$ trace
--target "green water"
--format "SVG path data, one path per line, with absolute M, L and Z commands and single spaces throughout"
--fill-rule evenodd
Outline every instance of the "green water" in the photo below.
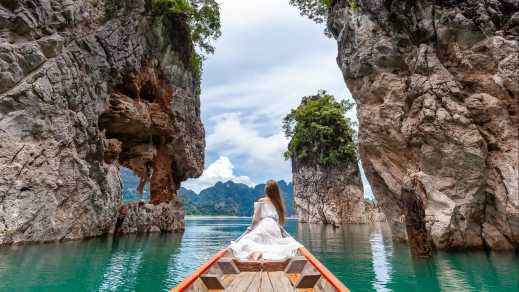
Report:
M 241 234 L 249 224 L 250 218 L 224 218 L 220 219 L 188 219 L 186 232 L 182 235 L 177 234 L 133 236 L 114 238 L 103 238 L 84 241 L 0 249 L 0 291 L 167 291 L 217 251 Z M 286 228 L 348 286 L 354 291 L 502 291 L 518 291 L 519 257 L 512 254 L 491 254 L 483 252 L 437 253 L 431 260 L 412 260 L 406 247 L 392 242 L 386 227 L 353 225 L 335 229 L 325 226 L 300 224 L 290 219 Z

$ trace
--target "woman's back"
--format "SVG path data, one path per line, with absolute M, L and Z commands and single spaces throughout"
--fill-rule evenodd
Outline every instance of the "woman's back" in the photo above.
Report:
M 247 230 L 247 231 L 237 242 L 233 242 L 229 247 L 235 256 L 241 258 L 245 258 L 249 257 L 256 260 L 262 257 L 266 259 L 279 259 L 296 254 L 297 250 L 301 245 L 291 237 L 283 237 L 282 226 L 284 222 L 284 209 L 278 186 L 273 180 L 267 182 L 265 189 L 265 197 L 254 203 L 254 212 L 251 226 Z
M 274 219 L 275 223 L 279 221 L 279 216 L 277 211 L 275 207 L 271 201 L 267 198 L 263 198 L 256 202 L 255 203 L 255 210 L 258 210 L 257 219 L 258 221 L 266 218 L 270 218 Z
M 231 244 L 230 248 L 233 252 L 234 256 L 241 258 L 248 258 L 255 253 L 266 259 L 281 259 L 289 256 L 293 256 L 301 245 L 291 237 L 283 237 L 282 227 L 279 224 L 279 216 L 276 207 L 267 197 L 255 202 L 255 210 L 253 218 L 253 223 L 248 233 L 243 236 L 240 240 Z

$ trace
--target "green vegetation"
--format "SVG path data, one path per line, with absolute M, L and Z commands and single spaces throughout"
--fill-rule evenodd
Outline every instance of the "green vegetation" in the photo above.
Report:
M 326 166 L 334 166 L 346 161 L 356 161 L 357 157 L 354 139 L 355 133 L 352 122 L 349 118 L 345 117 L 345 113 L 353 107 L 353 103 L 349 102 L 345 100 L 337 102 L 332 95 L 321 89 L 316 95 L 303 97 L 300 105 L 294 109 L 284 118 L 283 127 L 286 136 L 291 139 L 288 149 L 285 153 L 285 158 L 303 162 L 317 163 Z
M 290 0 L 289 4 L 298 8 L 303 16 L 307 16 L 312 20 L 318 23 L 321 23 L 325 21 L 327 17 L 329 8 L 330 8 L 333 0 Z
M 191 67 L 193 68 L 195 75 L 198 78 L 196 79 L 200 79 L 202 75 L 203 66 L 204 56 L 201 55 L 196 53 L 191 54 L 191 60 L 190 58 Z
M 349 0 L 349 6 L 353 11 L 357 11 L 359 7 L 357 0 Z
M 152 11 L 153 15 L 166 15 L 164 14 L 181 15 L 186 16 L 190 32 L 190 36 L 193 43 L 199 50 L 203 59 L 205 55 L 214 53 L 214 48 L 211 43 L 212 42 L 221 36 L 221 28 L 219 4 L 214 0 L 152 0 Z
M 306 16 L 312 20 L 318 23 L 322 23 L 327 20 L 328 14 L 331 7 L 335 0 L 290 0 L 290 4 L 298 8 L 303 16 Z M 354 11 L 357 11 L 359 7 L 358 0 L 348 0 L 349 7 Z
M 260 184 L 254 187 L 250 187 L 244 184 L 229 181 L 227 182 L 218 182 L 215 185 L 203 190 L 198 194 L 190 190 L 181 187 L 178 193 L 179 197 L 182 201 L 186 215 L 211 215 L 244 216 L 252 216 L 253 212 L 254 202 L 264 195 L 264 184 Z M 287 216 L 291 216 L 295 214 L 293 203 L 293 188 L 292 183 L 287 183 L 279 180 L 278 184 L 281 189 Z

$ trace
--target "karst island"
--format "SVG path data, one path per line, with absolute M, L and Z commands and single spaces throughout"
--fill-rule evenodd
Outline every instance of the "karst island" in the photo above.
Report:
M 519 0 L 0 0 L 0 291 L 49 291 L 294 292 L 519 291 Z

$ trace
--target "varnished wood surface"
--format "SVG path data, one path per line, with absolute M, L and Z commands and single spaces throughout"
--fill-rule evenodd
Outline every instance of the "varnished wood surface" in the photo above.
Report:
M 261 280 L 260 287 L 259 291 L 264 292 L 275 292 L 275 291 L 271 283 L 269 276 L 267 272 L 260 272 L 261 274 Z
M 284 272 L 278 271 L 280 272 L 269 272 L 269 277 L 271 281 L 271 283 L 274 289 L 274 291 L 285 292 L 291 292 L 295 290 L 288 278 Z
M 249 286 L 250 286 L 254 279 L 258 276 L 258 272 L 243 272 L 239 274 L 238 274 L 230 284 L 225 290 L 226 291 L 248 291 Z
M 334 290 L 336 290 L 340 292 L 350 292 L 350 291 L 340 280 L 336 278 L 334 274 L 332 273 L 320 262 L 305 248 L 304 247 L 300 247 L 299 249 L 299 253 L 307 258 L 307 259 L 318 272 L 330 283 Z
M 261 284 L 261 272 L 257 272 L 255 276 L 251 282 L 250 286 L 248 287 L 247 291 L 254 292 L 258 292 Z
M 271 272 L 262 271 L 258 272 L 243 272 L 236 276 L 230 284 L 225 290 L 225 292 L 239 292 L 243 291 L 252 292 L 294 292 L 295 290 L 292 284 L 285 273 L 280 271 L 276 272 Z
M 261 260 L 257 261 L 253 260 L 241 259 L 234 259 L 234 263 L 237 269 L 238 270 L 244 272 L 251 272 L 268 271 L 266 272 L 282 271 L 286 268 L 289 262 L 289 259 L 283 260 L 267 260 L 269 261 Z
M 257 261 L 227 257 L 221 257 L 215 260 L 212 265 L 205 265 L 203 272 L 194 280 L 192 280 L 191 285 L 180 290 L 174 289 L 171 291 L 222 292 L 240 292 L 244 291 L 259 292 L 330 292 L 339 291 L 330 281 L 330 277 L 323 277 L 321 271 L 330 272 L 320 267 L 320 263 L 315 264 L 308 261 L 308 257 L 296 256 L 285 260 L 261 260 Z M 346 290 L 340 288 L 340 292 L 350 291 Z
M 209 292 L 264 292 L 329 292 L 336 291 L 329 283 L 322 278 L 317 283 L 314 288 L 298 289 L 295 288 L 295 284 L 303 276 L 300 274 L 287 274 L 282 271 L 271 272 L 263 271 L 257 272 L 243 272 L 239 274 L 234 274 L 222 275 L 220 279 L 226 289 L 208 289 L 204 282 L 198 279 L 187 289 L 184 291 Z
M 292 284 L 295 286 L 301 276 L 301 274 L 297 273 L 287 273 L 287 276 Z
M 215 274 L 203 274 L 200 278 L 205 285 L 209 290 L 223 290 L 224 286 L 221 280 L 221 275 Z

